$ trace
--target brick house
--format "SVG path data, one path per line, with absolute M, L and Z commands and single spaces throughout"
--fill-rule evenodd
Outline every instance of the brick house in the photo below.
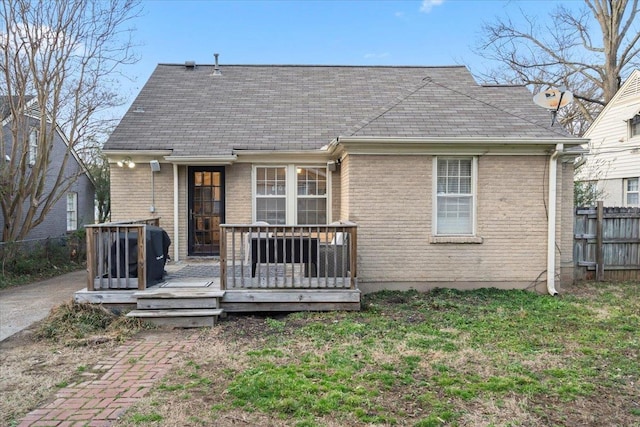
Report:
M 65 165 L 63 173 L 65 183 L 70 182 L 69 186 L 49 211 L 42 223 L 32 229 L 27 236 L 27 240 L 59 237 L 79 229 L 84 225 L 94 223 L 94 198 L 95 190 L 94 183 L 83 162 L 72 148 Z M 42 194 L 47 195 L 54 191 L 55 178 L 60 170 L 69 147 L 66 137 L 60 128 L 56 126 L 53 137 L 47 176 Z M 35 164 L 37 156 L 37 135 L 40 119 L 37 115 L 38 109 L 35 105 L 36 99 L 32 98 L 27 101 L 25 116 L 28 120 L 19 120 L 20 125 L 26 125 L 28 129 L 22 132 L 27 140 L 29 148 L 26 154 L 26 174 L 30 173 L 31 167 Z M 11 162 L 12 145 L 12 134 L 9 129 L 13 120 L 8 106 L 9 98 L 4 96 L 0 98 L 0 115 L 2 119 L 3 134 L 2 139 L 2 161 L 6 163 Z M 0 227 L 4 228 L 5 222 L 4 215 L 0 209 Z M 24 212 L 30 202 L 26 200 Z
M 270 224 L 327 224 L 341 220 L 358 224 L 358 287 L 364 292 L 388 289 L 447 287 L 463 288 L 490 287 L 532 289 L 556 294 L 556 283 L 572 281 L 573 149 L 586 141 L 572 137 L 558 126 L 552 127 L 549 113 L 532 103 L 532 95 L 522 86 L 479 86 L 465 67 L 411 67 L 204 65 L 159 64 L 106 144 L 105 151 L 114 165 L 111 170 L 112 220 L 159 216 L 173 243 L 171 255 L 174 260 L 219 254 L 219 224 L 251 224 L 261 220 Z

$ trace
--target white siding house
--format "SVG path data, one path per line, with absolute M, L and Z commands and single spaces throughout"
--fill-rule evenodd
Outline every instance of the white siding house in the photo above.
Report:
M 635 70 L 585 133 L 584 137 L 590 139 L 589 148 L 589 153 L 586 157 L 586 163 L 579 169 L 575 181 L 592 182 L 600 195 L 599 199 L 603 200 L 605 206 L 640 207 L 640 70 Z

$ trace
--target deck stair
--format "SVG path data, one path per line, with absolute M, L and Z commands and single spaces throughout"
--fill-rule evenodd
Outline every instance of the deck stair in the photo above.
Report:
M 141 318 L 157 325 L 189 328 L 194 327 L 212 327 L 220 316 L 224 316 L 224 310 L 220 308 L 220 301 L 226 292 L 218 290 L 199 287 L 185 287 L 173 288 L 163 287 L 137 292 L 133 294 L 137 301 L 137 308 L 128 313 L 127 317 Z

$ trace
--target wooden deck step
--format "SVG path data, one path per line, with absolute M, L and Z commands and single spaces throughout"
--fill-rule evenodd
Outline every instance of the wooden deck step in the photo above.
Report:
M 224 296 L 224 292 L 219 290 L 204 290 L 201 288 L 160 288 L 138 292 L 133 295 L 137 298 L 137 308 L 142 310 L 157 309 L 216 309 L 220 308 L 220 299 Z
M 176 309 L 164 310 L 154 309 L 150 310 L 146 309 L 135 309 L 126 314 L 127 317 L 141 318 L 154 324 L 161 326 L 167 326 L 187 328 L 198 327 L 213 327 L 217 318 L 225 313 L 222 309 Z
M 195 299 L 200 298 L 222 298 L 226 292 L 219 290 L 212 290 L 200 287 L 190 288 L 183 287 L 181 288 L 162 288 L 150 289 L 134 293 L 134 296 L 139 299 L 152 298 L 156 299 L 189 298 Z

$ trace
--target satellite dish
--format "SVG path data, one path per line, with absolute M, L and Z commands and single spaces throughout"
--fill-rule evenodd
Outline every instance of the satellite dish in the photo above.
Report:
M 570 104 L 573 100 L 573 94 L 566 90 L 562 90 L 554 88 L 550 88 L 535 95 L 533 98 L 535 104 L 549 110 L 552 114 L 552 120 L 551 125 L 553 126 L 557 112 L 560 108 Z

